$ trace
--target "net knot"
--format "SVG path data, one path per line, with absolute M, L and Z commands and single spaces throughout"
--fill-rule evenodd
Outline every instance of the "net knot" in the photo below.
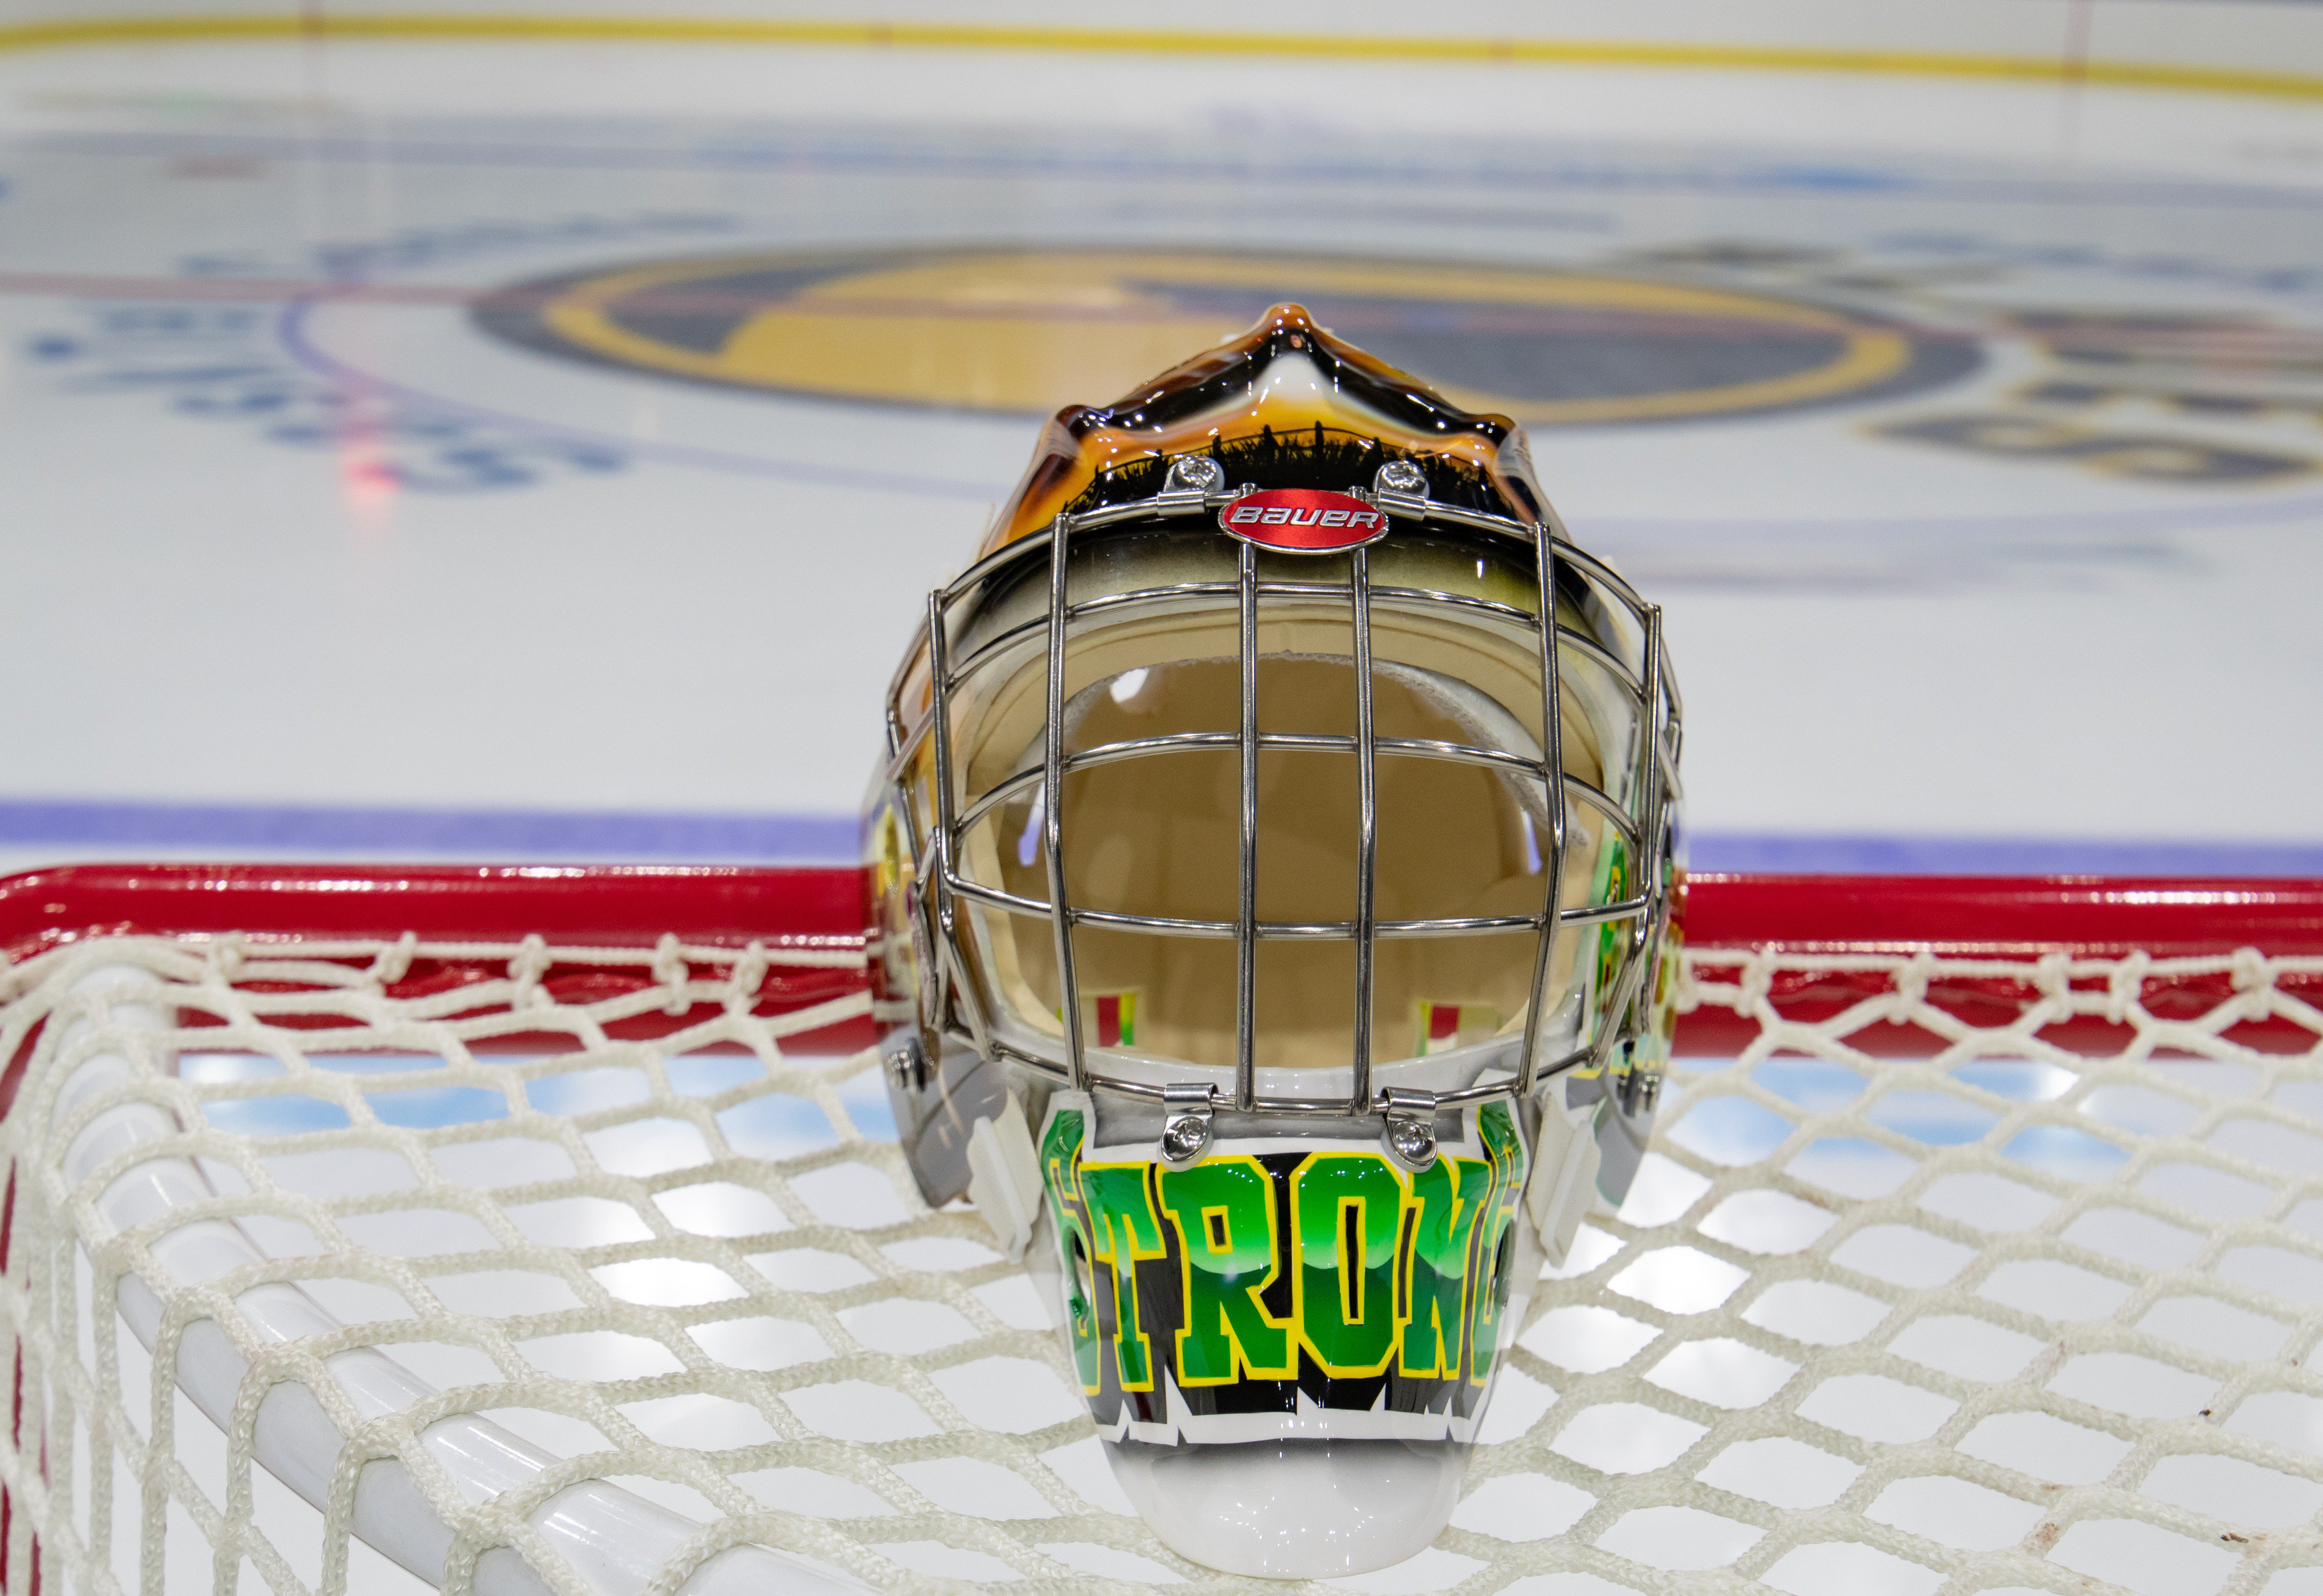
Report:
M 2034 1012 L 2039 1018 L 2026 1027 L 2028 1032 L 2036 1032 L 2047 1024 L 2070 1018 L 2072 1012 L 2070 960 L 2065 953 L 2053 951 L 2041 955 L 2034 968 L 2033 984 L 2041 995 Z
M 2136 949 L 2116 963 L 2108 974 L 2106 1016 L 2108 1023 L 2116 1025 L 2128 1023 L 2132 1009 L 2142 1005 L 2143 984 L 2152 962 L 2151 956 L 2143 949 Z
M 754 940 L 737 959 L 730 975 L 730 989 L 725 1001 L 729 1011 L 747 1014 L 755 1005 L 770 965 L 768 957 L 762 942 Z
M 2238 995 L 2236 1001 L 2236 1018 L 2254 1022 L 2266 1020 L 2273 1011 L 2275 970 L 2272 962 L 2254 947 L 2245 946 L 2232 953 L 2230 967 L 2232 985 Z
M 673 1016 L 684 1014 L 690 1005 L 690 997 L 686 988 L 692 972 L 678 938 L 673 932 L 664 932 L 656 943 L 650 968 L 656 982 L 669 989 L 663 1005 L 664 1014 Z
M 1938 966 L 1932 950 L 1922 949 L 1894 969 L 1891 977 L 1896 1000 L 1887 1017 L 1893 1023 L 1903 1023 L 1927 1006 L 1928 989 Z
M 373 960 L 367 977 L 373 986 L 383 990 L 401 981 L 409 972 L 418 944 L 417 933 L 408 930 L 394 942 L 381 949 Z
M 526 936 L 510 962 L 509 972 L 514 987 L 509 1003 L 512 1009 L 550 1005 L 554 1000 L 540 987 L 540 980 L 554 962 L 542 936 L 536 932 Z
M 1779 955 L 1771 949 L 1762 949 L 1751 954 L 1737 975 L 1733 1006 L 1738 1014 L 1758 1015 L 1764 1023 L 1777 1018 L 1768 1002 L 1779 963 Z
M 243 932 L 229 931 L 219 935 L 207 946 L 204 959 L 204 980 L 231 986 L 242 974 L 247 960 L 247 950 Z

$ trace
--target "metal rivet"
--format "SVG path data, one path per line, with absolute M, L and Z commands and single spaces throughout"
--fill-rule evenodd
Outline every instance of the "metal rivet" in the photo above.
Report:
M 1653 1112 L 1657 1106 L 1662 1081 L 1661 1077 L 1633 1064 L 1620 1080 L 1618 1094 L 1622 1113 L 1634 1117 Z
M 1206 1149 L 1210 1140 L 1211 1129 L 1208 1122 L 1197 1116 L 1188 1115 L 1169 1120 L 1162 1132 L 1162 1145 L 1164 1160 L 1175 1163 L 1189 1163 L 1196 1160 Z
M 1425 1169 L 1435 1161 L 1437 1153 L 1435 1134 L 1428 1126 L 1415 1121 L 1399 1120 L 1389 1123 L 1384 1136 L 1389 1149 L 1401 1161 L 1416 1169 Z
M 1404 495 L 1423 496 L 1428 492 L 1426 475 L 1417 464 L 1408 460 L 1392 460 L 1382 464 L 1375 474 L 1374 486 L 1377 491 Z
M 1223 469 L 1217 461 L 1205 456 L 1183 456 L 1172 462 L 1165 481 L 1163 492 L 1212 492 L 1223 486 L 1225 475 Z
M 899 1086 L 911 1092 L 924 1091 L 928 1077 L 926 1055 L 918 1037 L 906 1036 L 886 1052 L 886 1060 L 890 1075 Z

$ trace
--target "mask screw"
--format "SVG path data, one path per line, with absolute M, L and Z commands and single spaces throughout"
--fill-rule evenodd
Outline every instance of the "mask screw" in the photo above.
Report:
M 1436 1100 L 1433 1094 L 1391 1087 L 1383 1094 L 1387 1105 L 1382 1141 L 1393 1160 L 1415 1172 L 1426 1169 L 1437 1160 L 1437 1150 L 1435 1128 Z
M 1173 461 L 1169 469 L 1163 489 L 1164 493 L 1209 494 L 1223 489 L 1225 475 L 1223 469 L 1217 461 L 1202 455 L 1188 455 Z
M 1657 1108 L 1662 1078 L 1633 1064 L 1630 1070 L 1621 1078 L 1618 1089 L 1621 1110 L 1631 1117 L 1653 1112 Z
M 1416 463 L 1408 460 L 1391 460 L 1379 466 L 1374 478 L 1374 489 L 1378 491 L 1412 497 L 1426 497 L 1428 490 L 1425 474 Z
M 1162 1162 L 1174 1167 L 1186 1167 L 1198 1160 L 1207 1148 L 1212 1137 L 1212 1090 L 1207 1083 L 1174 1083 L 1164 1087 L 1165 1119 L 1160 1141 Z
M 928 1073 L 926 1054 L 918 1036 L 904 1036 L 887 1050 L 885 1060 L 889 1073 L 896 1084 L 907 1092 L 915 1093 L 926 1090 Z

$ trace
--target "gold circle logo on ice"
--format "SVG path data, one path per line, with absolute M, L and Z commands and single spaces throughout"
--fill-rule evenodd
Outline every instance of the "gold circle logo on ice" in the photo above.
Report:
M 748 253 L 682 259 L 537 279 L 490 295 L 473 313 L 484 330 L 532 348 L 622 369 L 771 393 L 975 412 L 1045 415 L 1068 403 L 1105 403 L 1248 326 L 1273 302 L 1299 300 L 1343 337 L 1435 385 L 1456 404 L 1541 426 L 1648 422 L 1748 414 L 1891 396 L 1951 380 L 1977 363 L 1973 344 L 1935 339 L 1843 310 L 1717 287 L 1576 271 L 1203 251 L 963 248 L 831 254 Z

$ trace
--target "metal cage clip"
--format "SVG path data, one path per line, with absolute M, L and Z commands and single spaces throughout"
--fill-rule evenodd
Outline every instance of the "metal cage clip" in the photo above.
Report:
M 1198 1161 L 1212 1140 L 1213 1092 L 1207 1082 L 1183 1082 L 1163 1087 L 1164 1121 L 1160 1141 L 1162 1161 L 1173 1168 L 1184 1168 Z
M 1433 1093 L 1400 1087 L 1386 1087 L 1382 1094 L 1386 1108 L 1382 1140 L 1391 1159 L 1415 1174 L 1432 1166 L 1438 1155 L 1435 1123 L 1438 1102 Z

